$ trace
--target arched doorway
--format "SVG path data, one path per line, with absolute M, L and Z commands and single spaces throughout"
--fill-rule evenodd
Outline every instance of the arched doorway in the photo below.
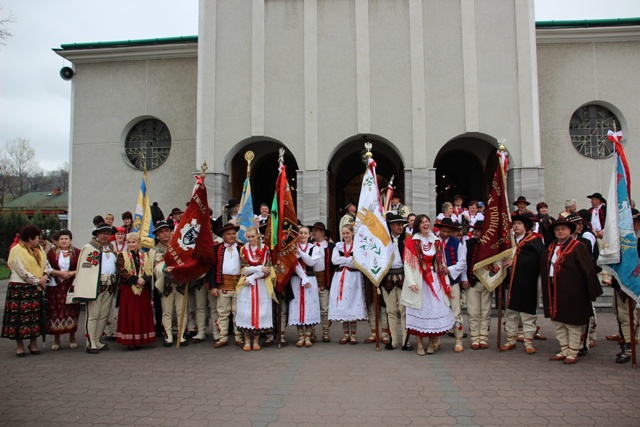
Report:
M 488 187 L 491 183 L 497 160 L 495 153 L 498 145 L 495 139 L 485 135 L 479 136 L 464 135 L 448 141 L 440 150 L 434 162 L 434 168 L 436 168 L 436 184 L 437 204 L 436 209 L 439 214 L 443 202 L 450 201 L 453 196 L 460 194 L 465 196 L 465 206 L 471 200 L 480 200 L 485 201 L 488 193 Z
M 364 147 L 364 142 L 371 142 L 373 157 L 376 162 L 379 189 L 385 189 L 392 175 L 394 177 L 393 186 L 400 192 L 401 200 L 404 200 L 404 163 L 393 144 L 384 138 L 373 135 L 356 135 L 342 142 L 330 158 L 328 167 L 329 177 L 329 229 L 336 230 L 344 212 L 345 205 L 352 201 L 357 204 L 365 170 L 364 155 L 366 151 Z M 340 231 L 334 231 L 334 237 Z
M 244 156 L 246 152 L 250 150 L 254 152 L 254 158 L 251 164 L 251 173 L 250 178 L 254 213 L 258 214 L 261 203 L 266 203 L 271 206 L 275 190 L 275 184 L 278 174 L 279 148 L 285 148 L 284 162 L 286 167 L 287 178 L 291 189 L 294 205 L 297 201 L 296 172 L 298 168 L 297 161 L 290 151 L 281 143 L 275 140 L 262 138 L 262 139 L 250 142 L 245 141 L 245 145 L 235 153 L 231 161 L 231 168 L 230 172 L 231 180 L 229 191 L 230 197 L 240 199 L 242 194 L 243 184 L 247 174 L 247 163 Z

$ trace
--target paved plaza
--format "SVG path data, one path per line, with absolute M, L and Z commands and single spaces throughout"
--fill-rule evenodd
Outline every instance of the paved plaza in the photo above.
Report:
M 291 344 L 285 348 L 265 348 L 258 352 L 244 352 L 234 345 L 213 350 L 212 340 L 178 350 L 163 347 L 161 342 L 136 352 L 131 352 L 114 342 L 109 342 L 110 351 L 91 356 L 79 348 L 71 351 L 65 338 L 58 352 L 49 350 L 53 339 L 49 336 L 41 355 L 16 358 L 14 341 L 0 340 L 0 426 L 94 426 L 133 425 L 178 426 L 307 426 L 311 425 L 386 426 L 410 425 L 483 426 L 638 426 L 640 422 L 640 369 L 614 363 L 618 345 L 604 340 L 604 336 L 617 330 L 613 314 L 601 313 L 598 317 L 598 344 L 578 364 L 569 366 L 547 360 L 558 349 L 550 320 L 540 319 L 541 333 L 548 337 L 547 341 L 536 341 L 537 355 L 526 355 L 522 343 L 516 350 L 499 353 L 495 351 L 497 319 L 492 319 L 491 349 L 472 351 L 467 346 L 463 353 L 453 353 L 454 338 L 444 337 L 442 349 L 433 356 L 418 357 L 414 352 L 375 350 L 374 344 L 363 344 L 362 340 L 368 336 L 365 322 L 359 323 L 359 345 L 339 345 L 340 325 L 332 326 L 333 343 L 316 343 L 311 349 L 294 347 L 295 328 L 287 327 L 286 338 Z M 0 285 L 0 303 L 4 304 L 6 285 L 4 280 Z M 84 344 L 83 331 L 78 333 L 80 348 Z

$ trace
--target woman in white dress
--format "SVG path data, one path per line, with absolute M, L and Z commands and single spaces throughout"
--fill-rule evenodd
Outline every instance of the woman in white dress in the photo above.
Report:
M 313 267 L 318 262 L 320 262 L 322 255 L 322 250 L 309 241 L 310 235 L 310 231 L 309 227 L 304 226 L 299 228 L 299 239 L 297 251 L 298 260 L 295 272 L 291 279 L 291 286 L 294 297 L 289 303 L 289 325 L 293 325 L 297 327 L 298 335 L 297 347 L 312 347 L 311 334 L 317 324 L 320 323 L 320 311 L 318 286 Z
M 432 233 L 430 218 L 426 215 L 418 215 L 413 223 L 414 234 L 412 240 L 406 243 L 404 257 L 405 279 L 401 299 L 406 308 L 406 327 L 410 334 L 417 336 L 417 354 L 422 356 L 426 354 L 432 354 L 439 348 L 439 336 L 444 334 L 455 324 L 455 319 L 448 305 L 448 296 L 450 296 L 450 286 L 447 282 L 448 273 L 440 239 Z M 423 346 L 423 340 L 425 336 L 429 337 L 429 346 L 426 353 Z
M 258 341 L 261 333 L 269 333 L 273 329 L 272 306 L 272 300 L 275 296 L 271 277 L 272 271 L 269 251 L 266 245 L 262 245 L 256 228 L 252 226 L 247 228 L 245 235 L 247 242 L 241 249 L 240 253 L 242 269 L 241 276 L 237 289 L 236 328 L 244 333 L 244 345 L 243 350 L 248 351 L 252 349 L 256 351 L 261 349 Z M 250 340 L 253 334 L 253 346 Z
M 332 253 L 331 261 L 336 267 L 331 283 L 329 300 L 328 317 L 329 321 L 339 321 L 343 323 L 344 338 L 340 340 L 340 344 L 357 344 L 356 329 L 358 320 L 367 320 L 367 313 L 365 301 L 363 279 L 362 273 L 356 269 L 353 260 L 353 227 L 349 225 L 344 225 L 341 230 L 343 241 L 336 243 Z

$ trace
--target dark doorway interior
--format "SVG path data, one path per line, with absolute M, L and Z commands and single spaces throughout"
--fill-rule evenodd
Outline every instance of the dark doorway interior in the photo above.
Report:
M 361 136 L 354 138 L 338 150 L 332 159 L 329 168 L 329 228 L 336 231 L 339 223 L 345 212 L 346 204 L 352 201 L 357 204 L 360 194 L 362 179 L 365 169 L 364 156 L 366 152 L 364 148 L 364 140 Z M 402 200 L 404 200 L 404 168 L 401 160 L 388 142 L 374 139 L 376 138 L 365 138 L 373 144 L 372 151 L 376 166 L 379 187 L 381 191 L 386 187 L 390 178 L 394 175 L 394 186 L 400 193 Z
M 439 155 L 436 163 L 437 213 L 441 212 L 441 207 L 444 202 L 451 201 L 452 196 L 460 194 L 465 196 L 464 203 L 465 207 L 470 200 L 484 200 L 486 192 L 484 167 L 483 163 L 475 154 L 465 150 L 455 149 Z
M 275 190 L 275 184 L 278 174 L 278 168 L 279 148 L 284 147 L 281 143 L 270 141 L 257 141 L 248 145 L 237 153 L 233 158 L 231 172 L 230 197 L 241 199 L 243 186 L 247 173 L 247 163 L 244 157 L 248 150 L 253 151 L 255 156 L 251 164 L 251 174 L 250 179 L 254 214 L 258 214 L 260 205 L 266 203 L 271 206 Z M 297 204 L 297 194 L 296 173 L 298 166 L 294 156 L 286 149 L 284 157 L 287 177 L 291 190 L 294 204 Z

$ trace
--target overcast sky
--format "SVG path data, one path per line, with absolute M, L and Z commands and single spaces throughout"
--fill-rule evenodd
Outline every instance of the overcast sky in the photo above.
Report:
M 0 148 L 8 141 L 20 137 L 29 139 L 44 170 L 52 170 L 68 160 L 69 144 L 71 83 L 61 79 L 58 74 L 61 67 L 71 65 L 50 50 L 66 43 L 87 42 L 197 35 L 198 27 L 198 0 L 190 0 L 0 0 L 0 19 L 13 18 L 14 22 L 9 24 L 8 29 L 13 35 L 0 50 Z M 535 0 L 537 21 L 595 19 L 631 17 L 640 17 L 640 0 Z

